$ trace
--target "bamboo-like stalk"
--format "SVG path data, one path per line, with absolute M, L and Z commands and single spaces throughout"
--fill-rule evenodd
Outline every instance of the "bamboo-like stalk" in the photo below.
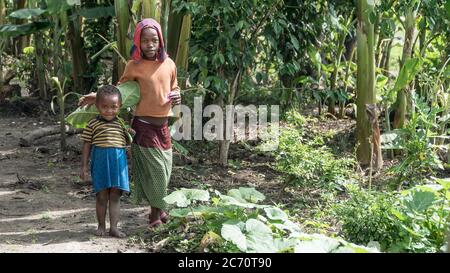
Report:
M 167 52 L 168 26 L 169 16 L 170 12 L 171 0 L 162 0 L 162 5 L 161 22 L 160 21 L 163 35 L 165 48 Z
M 128 1 L 126 0 L 115 0 L 115 9 L 118 23 L 117 34 L 117 38 L 119 51 L 122 56 L 129 56 L 130 47 L 131 43 L 127 41 L 127 37 L 128 29 L 130 21 Z M 126 65 L 118 60 L 118 76 L 122 75 Z M 145 3 L 149 1 L 144 1 Z
M 68 36 L 71 47 L 73 72 L 74 86 L 75 91 L 85 94 L 87 90 L 85 90 L 83 76 L 87 70 L 87 60 L 85 51 L 83 49 L 84 45 L 83 44 L 84 42 L 81 36 L 81 17 L 73 12 L 69 11 L 68 16 L 75 18 L 68 21 L 68 30 L 69 34 Z
M 167 51 L 169 55 L 173 59 L 175 60 L 176 58 L 178 47 L 179 38 L 183 21 L 183 14 L 179 13 L 170 12 L 168 20 L 168 32 L 171 35 L 167 35 Z
M 161 21 L 161 1 L 159 0 L 145 0 L 142 2 L 143 12 L 143 17 L 146 18 L 152 18 L 159 22 Z
M 181 32 L 179 36 L 178 42 L 178 46 L 176 56 L 176 63 L 177 67 L 182 69 L 186 71 L 188 66 L 188 58 L 189 42 L 192 22 L 191 15 L 184 15 L 183 20 L 181 28 Z
M 413 41 L 415 29 L 416 13 L 411 6 L 407 11 L 405 15 L 405 20 L 404 24 L 405 30 L 405 37 L 402 55 L 400 71 L 408 59 L 412 57 Z M 395 128 L 403 128 L 405 123 L 408 106 L 408 101 L 407 94 L 409 86 L 397 92 L 397 99 L 396 103 L 397 107 L 395 114 L 393 126 Z
M 369 140 L 371 136 L 370 127 L 366 112 L 366 104 L 376 103 L 375 76 L 374 32 L 374 25 L 370 22 L 369 15 L 374 11 L 374 6 L 368 4 L 368 1 L 364 0 L 358 0 L 357 5 L 357 16 L 358 20 L 357 27 L 357 98 L 356 102 L 357 106 L 357 126 L 356 130 L 357 136 L 357 158 L 361 165 L 369 165 L 371 157 L 371 152 Z

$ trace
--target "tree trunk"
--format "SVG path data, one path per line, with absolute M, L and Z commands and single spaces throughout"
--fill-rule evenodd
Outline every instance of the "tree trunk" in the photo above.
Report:
M 84 49 L 83 40 L 81 36 L 81 17 L 75 14 L 71 14 L 69 11 L 68 18 L 74 17 L 68 21 L 68 35 L 71 47 L 72 59 L 72 63 L 74 86 L 74 91 L 83 94 L 84 94 L 89 90 L 85 90 L 84 81 L 84 76 L 87 70 L 87 60 L 86 55 Z
M 19 145 L 22 146 L 27 147 L 32 146 L 34 142 L 44 137 L 54 135 L 61 133 L 61 126 L 55 125 L 56 126 L 52 126 L 40 128 L 32 131 L 23 137 L 22 136 L 19 140 Z M 64 127 L 66 133 L 70 135 L 72 134 L 76 134 L 81 133 L 83 129 L 78 129 L 70 128 L 67 126 Z
M 374 5 L 369 5 L 369 1 L 363 0 L 358 0 L 357 5 L 357 16 L 358 20 L 357 29 L 357 97 L 356 101 L 357 105 L 357 126 L 356 130 L 357 138 L 357 158 L 361 165 L 366 166 L 370 164 L 371 154 L 371 146 L 369 140 L 371 136 L 371 130 L 366 111 L 366 104 L 372 104 L 376 103 L 375 76 L 374 36 L 374 27 L 369 18 L 374 9 Z
M 338 71 L 340 64 L 341 59 L 345 48 L 345 42 L 346 34 L 345 32 L 341 34 L 342 36 L 338 46 L 336 59 L 334 65 L 334 69 L 331 78 L 330 88 L 333 93 L 337 92 L 336 88 L 338 76 Z M 328 112 L 333 115 L 335 116 L 336 114 L 336 108 L 335 110 L 336 103 L 335 98 L 331 97 L 328 102 Z
M 121 56 L 127 61 L 129 54 L 131 47 L 131 41 L 127 40 L 128 29 L 130 22 L 128 0 L 115 0 L 115 8 L 118 25 L 117 34 L 117 42 L 119 51 Z M 122 62 L 119 56 L 118 61 L 117 71 L 119 78 L 123 74 L 126 64 Z M 144 1 L 144 4 L 150 1 Z
M 222 166 L 227 166 L 228 160 L 228 156 L 229 148 L 231 141 L 227 136 L 227 132 L 230 132 L 231 138 L 233 137 L 232 131 L 233 133 L 234 117 L 234 106 L 233 110 L 229 116 L 227 114 L 225 120 L 224 118 L 225 126 L 224 139 L 219 141 L 219 164 Z M 238 91 L 242 68 L 240 68 L 234 78 L 233 83 L 231 87 L 230 94 L 227 101 L 224 102 L 223 95 L 221 98 L 220 103 L 223 110 L 226 104 L 235 106 L 234 105 L 234 100 L 237 95 Z
M 161 21 L 160 23 L 162 31 L 164 42 L 165 48 L 167 52 L 168 31 L 169 16 L 170 12 L 171 0 L 160 0 L 162 1 L 161 6 L 162 6 L 161 11 Z
M 180 13 L 178 13 L 170 12 L 168 20 L 168 31 L 171 35 L 167 35 L 167 51 L 169 55 L 171 58 L 176 59 L 178 47 L 178 44 L 180 40 L 179 38 L 181 34 L 182 25 L 184 20 L 184 15 Z
M 39 32 L 34 34 L 36 58 L 36 62 L 37 76 L 39 92 L 39 97 L 42 99 L 48 99 L 46 78 L 46 73 L 44 63 L 44 51 L 42 33 Z
M 354 57 L 355 47 L 356 44 L 354 43 L 351 49 L 351 52 L 349 57 L 347 60 L 348 64 L 347 64 L 345 76 L 344 81 L 344 89 L 347 93 L 348 91 L 348 84 L 347 82 L 350 75 L 350 68 Z M 345 102 L 341 102 L 340 105 L 340 111 L 339 116 L 340 118 L 344 118 L 345 116 Z
M 177 68 L 181 68 L 182 70 L 187 71 L 188 67 L 188 62 L 189 44 L 191 29 L 191 24 L 192 22 L 191 15 L 184 15 L 182 21 L 181 32 L 179 36 L 176 57 L 176 62 Z
M 14 49 L 14 54 L 17 58 L 23 51 L 23 49 L 26 43 L 26 37 L 24 36 L 18 36 L 13 39 Z M 14 10 L 24 9 L 25 8 L 27 4 L 27 0 L 17 0 L 15 1 L 14 2 Z M 22 19 L 16 19 L 14 23 L 18 25 L 22 24 L 26 21 Z
M 411 8 L 406 14 L 405 25 L 405 39 L 403 49 L 401 64 L 400 70 L 404 65 L 407 59 L 411 58 L 415 27 L 416 14 Z M 397 99 L 396 103 L 397 107 L 394 118 L 393 127 L 396 129 L 403 128 L 405 123 L 408 105 L 408 99 L 407 95 L 409 87 L 407 87 L 398 91 L 397 95 Z
M 389 77 L 389 70 L 390 62 L 389 62 L 392 46 L 393 38 L 391 38 L 384 48 L 383 51 L 382 57 L 380 62 L 380 66 L 382 69 L 384 75 L 388 77 Z
M 143 2 L 143 14 L 144 18 L 152 18 L 159 22 L 161 21 L 161 8 L 163 3 L 160 2 L 165 0 L 146 0 L 144 1 Z

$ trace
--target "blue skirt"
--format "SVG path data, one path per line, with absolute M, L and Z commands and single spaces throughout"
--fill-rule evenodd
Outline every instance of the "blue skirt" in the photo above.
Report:
M 91 152 L 91 175 L 95 194 L 105 189 L 114 188 L 118 188 L 124 191 L 130 192 L 129 184 L 128 167 L 125 148 L 107 147 L 100 147 L 93 145 Z

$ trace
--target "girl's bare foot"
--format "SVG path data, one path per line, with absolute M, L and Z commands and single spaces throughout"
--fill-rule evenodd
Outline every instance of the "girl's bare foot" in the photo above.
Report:
M 99 226 L 95 233 L 96 236 L 104 236 L 106 235 L 106 231 L 105 227 L 103 227 Z
M 125 238 L 126 236 L 126 234 L 122 232 L 117 229 L 113 229 L 111 228 L 109 232 L 109 235 L 114 237 L 121 238 Z

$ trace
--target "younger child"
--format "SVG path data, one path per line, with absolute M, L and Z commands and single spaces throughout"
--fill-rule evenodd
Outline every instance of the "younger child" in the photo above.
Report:
M 100 115 L 90 121 L 82 134 L 81 138 L 84 142 L 82 154 L 82 167 L 80 175 L 81 179 L 86 180 L 88 173 L 88 167 L 89 155 L 91 159 L 90 167 L 94 191 L 96 194 L 96 212 L 98 223 L 97 236 L 104 236 L 106 233 L 106 225 L 105 221 L 108 202 L 109 204 L 110 228 L 108 235 L 121 238 L 126 236 L 124 233 L 118 230 L 117 226 L 119 219 L 120 201 L 120 197 L 123 191 L 130 192 L 129 183 L 127 159 L 126 155 L 127 135 L 126 130 L 122 127 L 117 115 L 120 109 L 122 102 L 121 95 L 118 89 L 111 85 L 105 85 L 98 90 L 95 103 Z

